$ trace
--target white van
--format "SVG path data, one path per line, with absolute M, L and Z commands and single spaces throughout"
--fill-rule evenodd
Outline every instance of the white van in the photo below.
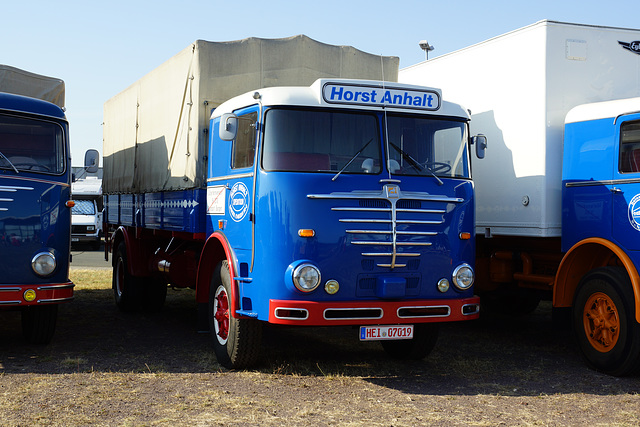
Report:
M 72 183 L 72 198 L 75 204 L 72 208 L 72 226 L 71 239 L 72 245 L 79 243 L 88 243 L 92 245 L 94 249 L 98 249 L 102 241 L 103 234 L 102 223 L 102 210 L 103 206 L 102 197 L 102 180 L 96 177 L 90 176 Z

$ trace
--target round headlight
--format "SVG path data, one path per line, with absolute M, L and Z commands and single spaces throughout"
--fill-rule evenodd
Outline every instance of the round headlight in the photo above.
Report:
M 55 258 L 53 254 L 49 252 L 41 252 L 36 255 L 32 260 L 32 268 L 35 273 L 40 276 L 47 276 L 51 274 L 55 271 L 56 267 L 56 262 Z
M 310 264 L 301 264 L 294 269 L 293 276 L 293 280 L 295 287 L 299 290 L 303 292 L 310 292 L 316 289 L 320 283 L 321 277 L 320 272 L 317 267 Z
M 456 287 L 461 290 L 466 290 L 470 288 L 473 284 L 474 280 L 474 273 L 471 267 L 467 264 L 461 264 L 454 270 L 453 275 L 453 282 Z
M 448 291 L 450 286 L 449 281 L 445 278 L 443 278 L 439 280 L 437 284 L 437 289 L 441 292 L 443 293 Z
M 337 293 L 339 289 L 339 283 L 335 280 L 330 280 L 326 282 L 324 287 L 326 292 L 331 295 L 333 295 Z

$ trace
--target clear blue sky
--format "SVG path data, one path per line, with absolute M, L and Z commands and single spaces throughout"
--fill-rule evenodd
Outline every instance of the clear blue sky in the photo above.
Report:
M 227 41 L 250 37 L 277 38 L 303 34 L 324 43 L 353 46 L 366 52 L 400 57 L 400 68 L 420 62 L 425 58 L 418 45 L 419 40 L 427 39 L 435 48 L 430 57 L 438 56 L 545 19 L 584 24 L 632 28 L 640 28 L 640 12 L 638 0 L 542 0 L 528 1 L 512 0 L 480 1 L 476 0 L 430 1 L 407 0 L 369 1 L 356 0 L 290 1 L 286 0 L 236 1 L 201 0 L 167 1 L 112 0 L 103 2 L 84 0 L 59 1 L 27 0 L 3 0 L 0 30 L 0 63 L 63 79 L 66 84 L 67 116 L 70 122 L 73 165 L 82 165 L 85 149 L 96 148 L 102 152 L 102 107 L 104 102 L 197 39 Z

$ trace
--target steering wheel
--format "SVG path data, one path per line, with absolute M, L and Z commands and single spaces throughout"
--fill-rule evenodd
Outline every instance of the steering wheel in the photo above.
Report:
M 31 170 L 35 168 L 37 170 L 45 171 L 46 172 L 50 172 L 50 168 L 46 166 L 41 164 L 27 163 L 15 163 L 14 166 L 18 169 Z
M 435 162 L 427 162 L 421 165 L 424 167 L 428 169 L 433 173 L 435 174 L 440 173 L 448 173 L 451 169 L 451 165 L 447 163 L 434 161 Z

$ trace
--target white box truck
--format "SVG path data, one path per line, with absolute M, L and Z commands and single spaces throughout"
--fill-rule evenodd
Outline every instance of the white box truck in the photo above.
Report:
M 640 244 L 640 227 L 635 208 L 638 199 L 640 175 L 634 165 L 636 144 L 640 145 L 640 30 L 572 24 L 546 20 L 472 46 L 401 70 L 398 81 L 416 84 L 428 83 L 441 88 L 448 98 L 471 109 L 471 132 L 486 134 L 489 146 L 484 160 L 472 159 L 473 176 L 476 188 L 477 292 L 483 294 L 486 305 L 513 312 L 524 312 L 535 308 L 540 298 L 552 298 L 557 312 L 570 310 L 580 347 L 586 360 L 592 367 L 616 375 L 629 374 L 639 367 L 640 343 Z

